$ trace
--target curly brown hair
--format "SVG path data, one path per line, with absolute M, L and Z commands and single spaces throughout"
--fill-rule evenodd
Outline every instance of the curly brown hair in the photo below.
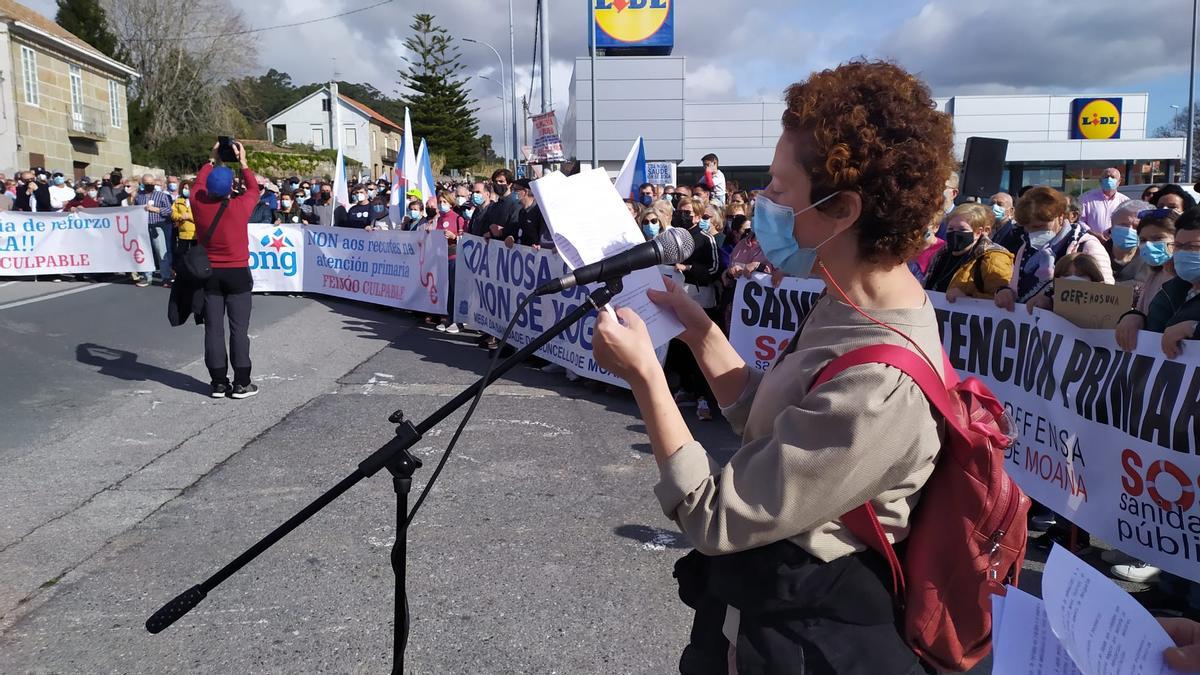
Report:
M 1050 222 L 1066 216 L 1069 205 L 1069 200 L 1064 194 L 1052 188 L 1045 186 L 1037 186 L 1029 190 L 1020 199 L 1015 208 L 1014 215 L 1017 222 L 1022 225 Z
M 812 75 L 808 80 L 791 85 L 786 91 L 787 107 L 781 119 L 786 131 L 804 137 L 798 162 L 812 178 L 810 198 L 814 201 L 838 191 L 858 192 L 862 200 L 862 213 L 857 223 L 860 256 L 869 261 L 885 259 L 907 260 L 925 247 L 925 232 L 940 216 L 946 182 L 954 166 L 952 122 L 950 116 L 937 110 L 927 85 L 892 62 L 857 60 Z

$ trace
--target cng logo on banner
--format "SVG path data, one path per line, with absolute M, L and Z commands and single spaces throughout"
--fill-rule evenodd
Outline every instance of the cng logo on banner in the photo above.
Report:
M 1120 138 L 1122 98 L 1079 98 L 1072 101 L 1072 121 L 1071 138 L 1092 140 L 1115 139 Z
M 298 269 L 296 247 L 289 235 L 281 228 L 277 227 L 260 238 L 258 250 L 250 250 L 250 269 L 272 270 L 279 271 L 285 276 L 290 277 L 297 275 Z
M 637 47 L 669 49 L 673 44 L 673 0 L 593 0 L 596 25 L 601 30 L 597 36 L 597 46 L 603 48 L 622 48 Z

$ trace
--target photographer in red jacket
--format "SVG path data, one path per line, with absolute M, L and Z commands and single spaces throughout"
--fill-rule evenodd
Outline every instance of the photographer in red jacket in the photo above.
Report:
M 253 282 L 249 266 L 248 229 L 251 214 L 260 197 L 260 189 L 254 174 L 248 167 L 243 146 L 236 142 L 232 145 L 240 168 L 245 191 L 237 196 L 232 194 L 234 171 L 227 166 L 216 165 L 218 145 L 214 145 L 209 162 L 201 168 L 195 180 L 191 206 L 196 226 L 196 241 L 205 242 L 224 202 L 225 208 L 206 247 L 213 271 L 204 288 L 205 361 L 212 378 L 212 398 L 247 398 L 256 394 L 259 388 L 250 381 L 251 366 L 248 328 L 251 311 L 251 293 Z M 225 316 L 229 322 L 229 353 L 225 346 Z M 228 360 L 232 360 L 234 378 L 231 386 L 228 376 Z

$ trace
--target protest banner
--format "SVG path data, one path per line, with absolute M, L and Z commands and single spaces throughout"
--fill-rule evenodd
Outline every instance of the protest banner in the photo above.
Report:
M 646 161 L 646 182 L 656 185 L 676 185 L 676 164 L 673 162 L 661 161 Z
M 0 276 L 20 276 L 97 273 L 152 272 L 155 268 L 148 227 L 147 212 L 141 207 L 83 209 L 75 213 L 55 212 L 50 213 L 0 212 Z
M 464 322 L 495 337 L 500 337 L 520 303 L 541 284 L 568 273 L 569 269 L 556 253 L 518 245 L 508 248 L 503 243 L 465 234 L 459 240 L 457 252 L 454 321 Z M 596 316 L 594 309 L 585 319 L 558 336 L 535 354 L 582 376 L 620 386 L 627 386 L 624 381 L 599 367 L 592 355 L 592 337 Z M 562 293 L 534 298 L 519 318 L 509 337 L 509 343 L 518 348 L 530 342 L 579 305 L 587 301 L 587 287 L 576 287 Z
M 562 144 L 557 132 L 554 110 L 548 112 L 531 116 L 532 125 L 535 131 L 535 139 L 530 156 L 530 160 L 537 163 L 548 163 L 561 162 L 565 160 Z
M 437 314 L 446 314 L 446 295 L 448 288 L 447 243 L 444 232 L 365 231 L 360 229 L 318 227 L 303 227 L 303 260 L 300 273 L 303 290 L 394 307 Z
M 301 226 L 289 224 L 276 225 L 251 223 L 249 227 L 249 263 L 254 282 L 254 292 L 274 292 L 299 293 L 304 291 L 303 263 L 304 230 Z
M 1113 330 L 1083 330 L 1055 314 L 1038 309 L 1032 317 L 1021 307 L 1012 313 L 995 307 L 990 301 L 965 299 L 949 304 L 941 293 L 930 293 L 948 357 L 961 376 L 977 376 L 999 397 L 1015 424 L 1018 439 L 1006 454 L 1006 468 L 1026 493 L 1061 515 L 1132 556 L 1189 579 L 1200 580 L 1200 457 L 1200 344 L 1190 343 L 1179 359 L 1168 359 L 1162 354 L 1159 335 L 1142 332 L 1135 352 L 1124 352 L 1116 346 Z M 766 370 L 788 344 L 824 286 L 817 280 L 786 279 L 774 289 L 768 277 L 760 275 L 751 280 L 741 279 L 737 285 L 730 339 L 733 345 L 751 367 Z
M 1114 329 L 1120 317 L 1133 306 L 1134 287 L 1127 285 L 1116 285 L 1097 282 L 1066 279 L 1056 279 L 1054 283 L 1054 313 L 1065 318 L 1078 327 L 1094 329 Z

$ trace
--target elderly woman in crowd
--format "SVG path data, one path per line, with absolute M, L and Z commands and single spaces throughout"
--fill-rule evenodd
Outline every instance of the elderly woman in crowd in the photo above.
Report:
M 1196 200 L 1178 184 L 1167 184 L 1162 186 L 1149 201 L 1154 206 L 1161 209 L 1170 209 L 1182 214 L 1196 205 Z
M 781 136 L 771 166 L 771 182 L 755 204 L 754 231 L 768 258 L 790 276 L 822 275 L 831 291 L 817 302 L 785 356 L 766 375 L 744 362 L 705 311 L 676 287 L 650 298 L 674 311 L 686 328 L 681 338 L 695 356 L 727 418 L 743 435 L 744 445 L 722 466 L 692 435 L 675 405 L 641 319 L 628 307 L 618 311 L 619 320 L 600 314 L 593 342 L 597 361 L 630 384 L 644 420 L 661 477 L 655 491 L 662 508 L 698 549 L 677 565 L 681 595 L 696 611 L 692 639 L 679 663 L 682 673 L 746 672 L 856 672 L 881 674 L 925 672 L 895 626 L 895 608 L 877 556 L 847 530 L 840 517 L 869 499 L 889 539 L 899 543 L 908 536 L 909 519 L 941 446 L 941 425 L 917 384 L 892 367 L 864 363 L 813 389 L 815 375 L 834 358 L 865 345 L 898 345 L 933 356 L 930 366 L 943 375 L 938 320 L 925 292 L 904 264 L 923 247 L 926 230 L 941 216 L 942 190 L 952 167 L 952 128 L 949 116 L 936 110 L 928 87 L 892 63 L 856 62 L 818 73 L 788 89 Z
M 1103 244 L 1110 257 L 1114 278 L 1117 283 L 1132 281 L 1141 269 L 1142 264 L 1138 256 L 1138 224 L 1142 213 L 1152 211 L 1151 205 L 1141 200 L 1129 200 L 1117 207 L 1112 214 L 1109 236 Z
M 1110 258 L 1099 239 L 1082 223 L 1071 224 L 1067 222 L 1068 199 L 1061 192 L 1045 186 L 1031 188 L 1016 205 L 1016 219 L 1024 228 L 1023 243 L 1016 255 L 1009 285 L 997 291 L 994 297 L 997 306 L 1012 311 L 1017 303 L 1026 303 L 1031 309 L 1035 306 L 1046 306 L 1051 292 L 1055 265 L 1057 260 L 1071 253 L 1080 252 L 1092 257 L 1103 274 L 1105 283 L 1114 283 Z
M 946 293 L 947 300 L 953 302 L 961 297 L 992 298 L 998 290 L 1009 285 L 1012 272 L 1013 254 L 1003 247 L 990 242 L 989 236 L 996 218 L 992 208 L 975 203 L 958 205 L 947 216 L 946 245 L 934 256 L 925 279 L 925 288 Z

